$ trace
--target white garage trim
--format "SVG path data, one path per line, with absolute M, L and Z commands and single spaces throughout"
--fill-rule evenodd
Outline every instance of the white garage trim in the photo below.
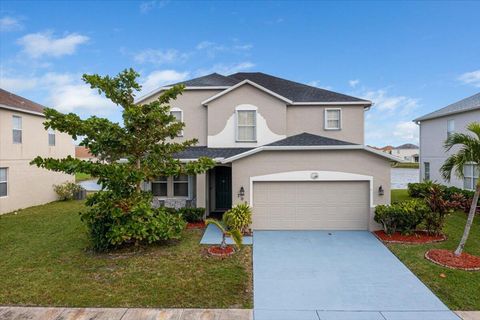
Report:
M 332 171 L 327 171 L 307 170 L 305 171 L 296 171 L 284 172 L 266 175 L 250 177 L 250 188 L 249 192 L 250 196 L 250 206 L 254 207 L 253 190 L 253 182 L 286 181 L 356 181 L 369 181 L 369 206 L 374 208 L 373 201 L 373 177 L 371 176 L 363 175 L 352 173 Z

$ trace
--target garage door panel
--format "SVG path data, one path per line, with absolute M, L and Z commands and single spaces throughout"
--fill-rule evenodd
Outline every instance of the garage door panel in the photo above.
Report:
M 369 208 L 369 182 L 344 181 L 334 182 L 288 182 L 254 182 L 253 187 L 253 198 L 254 202 L 253 215 L 253 229 L 284 230 L 329 230 L 364 230 L 368 228 Z

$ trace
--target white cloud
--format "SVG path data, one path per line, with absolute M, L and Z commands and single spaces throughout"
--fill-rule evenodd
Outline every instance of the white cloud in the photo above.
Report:
M 392 112 L 396 111 L 400 109 L 403 113 L 407 113 L 417 107 L 419 100 L 405 96 L 401 96 L 389 95 L 385 89 L 379 89 L 381 90 L 367 91 L 360 93 L 362 97 L 371 101 L 374 103 L 374 108 L 381 111 L 385 111 Z
M 171 84 L 185 80 L 189 77 L 189 72 L 180 72 L 173 70 L 157 70 L 150 73 L 145 79 L 142 83 L 142 95 L 147 94 L 152 91 L 164 85 Z
M 148 63 L 158 65 L 179 62 L 184 62 L 188 58 L 188 54 L 179 52 L 179 51 L 174 49 L 162 50 L 150 49 L 146 49 L 134 55 L 135 62 L 143 64 L 144 63 Z
M 396 123 L 396 124 L 393 131 L 393 135 L 403 141 L 412 142 L 418 142 L 419 138 L 419 127 L 414 122 L 410 121 L 403 121 L 405 122 L 400 122 Z
M 32 58 L 38 58 L 45 56 L 60 57 L 66 55 L 70 55 L 74 53 L 79 45 L 86 43 L 89 39 L 89 37 L 76 33 L 68 34 L 63 37 L 56 38 L 51 32 L 45 32 L 43 33 L 36 33 L 28 34 L 19 39 L 17 43 L 23 47 L 23 51 Z
M 116 106 L 106 98 L 100 95 L 81 80 L 81 75 L 68 73 L 48 73 L 42 76 L 19 76 L 11 77 L 7 76 L 2 73 L 0 80 L 1 87 L 7 90 L 15 93 L 26 92 L 30 90 L 40 90 L 47 93 L 44 104 L 51 106 L 62 112 L 75 112 L 82 111 L 91 114 L 106 114 L 111 113 Z
M 360 80 L 356 79 L 354 80 L 349 80 L 349 82 L 348 82 L 350 86 L 350 87 L 354 88 L 359 84 Z
M 5 16 L 1 18 L 0 19 L 0 32 L 6 32 L 11 31 L 20 30 L 24 27 L 23 26 L 18 19 L 9 16 Z
M 196 75 L 200 76 L 212 73 L 214 72 L 226 75 L 238 72 L 243 71 L 249 70 L 255 66 L 256 65 L 249 61 L 245 61 L 243 62 L 227 64 L 219 63 L 214 65 L 210 68 L 206 68 L 197 70 Z
M 242 44 L 238 43 L 238 40 L 234 40 L 234 44 L 230 45 L 220 44 L 214 42 L 208 41 L 203 41 L 197 44 L 196 49 L 198 51 L 202 51 L 206 53 L 208 57 L 213 58 L 219 53 L 222 52 L 235 53 L 239 53 L 243 54 L 247 52 L 253 48 L 253 44 Z
M 139 8 L 141 13 L 147 13 L 156 8 L 162 8 L 166 6 L 169 2 L 168 0 L 159 0 L 161 1 L 155 0 L 151 0 L 153 1 L 144 1 L 140 3 L 140 7 Z
M 476 87 L 480 87 L 480 69 L 471 72 L 467 72 L 461 75 L 458 79 L 459 80 L 465 84 L 467 84 L 472 85 Z

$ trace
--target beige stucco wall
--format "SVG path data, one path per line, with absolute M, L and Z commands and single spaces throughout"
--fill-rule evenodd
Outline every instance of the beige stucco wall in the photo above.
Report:
M 177 141 L 183 141 L 195 138 L 199 140 L 197 146 L 207 146 L 207 107 L 203 106 L 201 102 L 222 91 L 217 89 L 215 90 L 185 90 L 177 99 L 170 102 L 170 106 L 173 108 L 180 108 L 183 112 L 183 121 L 186 125 L 184 128 L 183 137 L 174 138 Z M 158 98 L 161 93 L 159 93 L 141 102 L 144 104 L 151 102 Z
M 69 155 L 74 156 L 74 144 L 70 136 L 66 134 L 56 132 L 56 146 L 48 146 L 48 134 L 42 125 L 45 118 L 38 116 L 10 111 L 4 109 L 0 109 L 0 167 L 4 168 L 8 168 L 8 196 L 0 198 L 0 214 L 23 208 L 56 200 L 56 196 L 52 185 L 74 180 L 73 176 L 49 171 L 28 165 L 30 161 L 37 156 L 59 158 L 63 158 Z M 22 116 L 22 144 L 13 144 L 12 139 L 12 115 Z
M 289 106 L 287 109 L 287 135 L 289 136 L 305 132 L 359 144 L 364 144 L 364 108 L 361 106 L 312 106 Z M 324 130 L 325 110 L 329 108 L 341 108 L 341 130 Z
M 250 202 L 250 177 L 283 172 L 308 170 L 317 171 L 336 171 L 366 175 L 373 177 L 373 205 L 390 203 L 390 162 L 384 158 L 362 150 L 324 150 L 320 151 L 269 151 L 261 152 L 251 156 L 232 162 L 232 203 L 235 204 L 243 201 L 237 196 L 239 189 L 243 186 L 245 190 L 245 201 Z M 370 229 L 377 229 L 378 225 L 373 220 L 373 210 L 372 208 L 370 223 L 369 221 Z M 378 189 L 381 185 L 385 191 L 383 196 L 378 195 Z
M 248 84 L 246 84 L 212 101 L 208 105 L 208 137 L 223 135 L 225 136 L 223 145 L 216 145 L 224 147 L 254 147 L 261 144 L 262 133 L 271 135 L 273 137 L 277 136 L 274 141 L 284 138 L 286 134 L 286 118 L 287 106 L 284 102 Z M 235 108 L 240 105 L 251 105 L 257 107 L 257 139 L 259 143 L 254 143 L 236 142 L 228 138 L 233 136 L 235 127 L 226 128 L 228 120 L 235 121 Z M 261 128 L 262 123 L 258 117 L 260 116 L 266 120 L 267 128 Z
M 458 150 L 456 147 L 447 153 L 442 145 L 447 138 L 447 124 L 448 120 L 454 120 L 455 124 L 455 132 L 464 133 L 469 132 L 466 128 L 469 123 L 474 122 L 480 122 L 480 110 L 473 110 L 473 111 L 461 113 L 429 120 L 422 121 L 420 125 L 420 179 L 423 180 L 424 176 L 425 162 L 430 162 L 430 180 L 444 184 L 463 188 L 463 180 L 453 175 L 450 182 L 445 181 L 440 173 L 440 169 L 447 157 Z

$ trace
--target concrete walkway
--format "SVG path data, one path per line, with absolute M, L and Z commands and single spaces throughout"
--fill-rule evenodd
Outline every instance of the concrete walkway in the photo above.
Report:
M 0 320 L 88 320 L 92 319 L 99 320 L 249 320 L 253 319 L 252 310 L 246 309 L 157 309 L 135 308 L 64 308 L 42 307 L 16 307 L 0 306 Z

